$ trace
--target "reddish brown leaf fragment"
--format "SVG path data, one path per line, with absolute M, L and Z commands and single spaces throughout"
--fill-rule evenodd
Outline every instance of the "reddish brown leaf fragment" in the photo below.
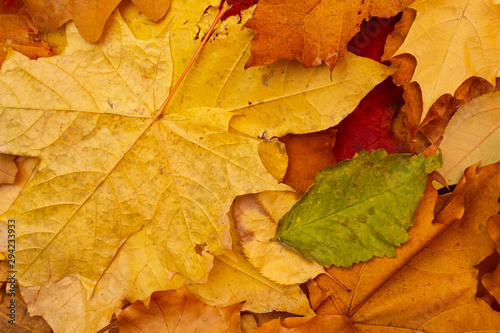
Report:
M 391 122 L 395 111 L 403 105 L 402 90 L 393 84 L 391 79 L 389 78 L 377 86 L 363 99 L 355 110 L 339 123 L 334 129 L 338 129 L 336 142 L 334 149 L 335 156 L 338 161 L 352 158 L 356 152 L 363 150 L 372 151 L 377 149 L 384 148 L 389 154 L 410 152 L 406 144 L 400 140 L 396 138 L 391 128 Z
M 223 16 L 221 20 L 224 20 L 231 16 L 238 15 L 240 15 L 241 11 L 249 8 L 254 5 L 258 3 L 259 0 L 227 0 L 226 2 L 232 6 Z M 222 2 L 224 2 L 223 0 L 221 3 L 221 8 L 222 6 Z
M 52 48 L 48 42 L 39 40 L 31 36 L 38 33 L 38 30 L 28 15 L 6 14 L 0 14 L 0 67 L 6 56 L 9 47 L 27 56 L 31 59 L 37 59 L 41 57 L 48 57 L 52 55 Z
M 322 169 L 329 165 L 334 166 L 337 162 L 333 150 L 336 134 L 336 130 L 328 129 L 320 132 L 298 135 L 292 134 L 288 134 L 280 139 L 281 142 L 285 143 L 289 160 L 288 167 L 283 182 L 293 187 L 298 190 L 305 192 L 309 186 L 313 183 L 316 173 Z
M 387 36 L 394 30 L 394 26 L 401 19 L 401 13 L 396 16 L 386 19 L 377 17 L 373 17 L 367 22 L 364 21 L 359 32 L 350 40 L 347 46 L 347 50 L 360 56 L 367 57 L 380 62 L 383 54 Z

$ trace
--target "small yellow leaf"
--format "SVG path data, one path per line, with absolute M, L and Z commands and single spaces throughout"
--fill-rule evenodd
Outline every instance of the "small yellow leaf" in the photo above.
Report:
M 240 235 L 243 250 L 251 263 L 266 277 L 280 284 L 289 285 L 303 283 L 324 272 L 323 268 L 316 263 L 306 260 L 298 253 L 285 248 L 277 242 L 272 240 L 275 236 L 278 221 L 298 201 L 298 196 L 293 192 L 268 192 L 256 194 L 251 194 L 235 198 L 234 206 L 234 218 L 236 227 Z

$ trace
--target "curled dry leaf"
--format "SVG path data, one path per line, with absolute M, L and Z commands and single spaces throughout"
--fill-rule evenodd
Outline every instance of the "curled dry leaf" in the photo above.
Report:
M 345 56 L 347 51 L 347 43 L 356 35 L 362 22 L 374 16 L 385 18 L 394 16 L 404 8 L 400 0 L 370 1 L 358 0 L 354 1 L 334 0 L 323 1 L 311 0 L 286 1 L 274 0 L 261 0 L 258 4 L 253 18 L 247 22 L 246 27 L 256 30 L 257 34 L 252 43 L 252 54 L 245 67 L 255 66 L 272 63 L 280 59 L 299 59 L 305 67 L 319 66 L 324 62 L 332 70 L 339 59 Z
M 125 309 L 117 311 L 117 316 L 120 332 L 129 333 L 140 331 L 144 332 L 189 333 L 236 332 L 240 330 L 240 311 L 242 304 L 237 304 L 226 307 L 220 307 L 216 308 L 202 303 L 188 293 L 186 287 L 175 291 L 166 291 L 156 292 L 151 295 L 151 301 L 148 308 L 141 302 L 136 302 Z
M 236 228 L 240 236 L 242 248 L 251 263 L 266 277 L 280 284 L 291 285 L 305 282 L 324 272 L 323 268 L 315 263 L 304 259 L 301 255 L 282 246 L 273 240 L 278 223 L 281 218 L 298 200 L 298 195 L 293 192 L 272 192 L 268 191 L 257 194 L 251 194 L 235 198 L 234 204 L 234 219 Z

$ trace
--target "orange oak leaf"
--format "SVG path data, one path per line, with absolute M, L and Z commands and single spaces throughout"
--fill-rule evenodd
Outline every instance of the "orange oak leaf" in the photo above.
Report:
M 383 1 L 363 0 L 350 1 L 340 0 L 291 0 L 287 1 L 277 0 L 261 0 L 257 6 L 253 18 L 247 22 L 245 26 L 258 32 L 253 40 L 251 47 L 252 54 L 245 66 L 247 67 L 269 64 L 279 59 L 299 59 L 306 68 L 317 66 L 324 62 L 332 70 L 338 60 L 346 54 L 348 41 L 360 30 L 360 26 L 363 21 L 374 16 L 385 18 L 394 16 L 403 9 L 403 4 L 398 0 L 387 0 Z
M 182 333 L 195 332 L 200 333 L 205 332 L 209 333 L 214 332 L 235 332 L 239 331 L 240 325 L 240 311 L 242 304 L 240 303 L 225 307 L 212 307 L 204 304 L 195 298 L 184 287 L 176 291 L 165 291 L 152 293 L 148 309 L 142 302 L 138 301 L 125 309 L 117 312 L 117 317 L 120 329 L 120 332 L 171 332 Z

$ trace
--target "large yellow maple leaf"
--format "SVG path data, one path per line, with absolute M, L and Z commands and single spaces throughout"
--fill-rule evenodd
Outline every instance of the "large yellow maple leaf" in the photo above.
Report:
M 215 8 L 203 14 L 209 3 L 190 3 L 181 0 L 173 2 L 167 18 L 170 27 L 149 41 L 137 40 L 117 13 L 113 16 L 102 39 L 95 45 L 84 42 L 73 23 L 67 26 L 68 45 L 63 53 L 55 57 L 33 61 L 12 51 L 0 72 L 0 152 L 41 157 L 39 172 L 1 220 L 15 219 L 17 240 L 16 261 L 19 281 L 35 312 L 52 318 L 51 325 L 59 320 L 57 331 L 93 330 L 103 324 L 122 299 L 143 299 L 158 289 L 177 288 L 186 278 L 169 279 L 177 271 L 192 279 L 190 291 L 214 305 L 247 301 L 246 306 L 255 311 L 262 307 L 308 315 L 311 310 L 299 288 L 282 288 L 257 273 L 241 254 L 230 252 L 232 239 L 227 213 L 235 196 L 253 192 L 290 189 L 270 176 L 262 165 L 257 151 L 258 139 L 228 132 L 228 123 L 235 113 L 239 119 L 234 128 L 255 135 L 267 129 L 272 134 L 296 130 L 300 132 L 332 126 L 352 110 L 369 90 L 394 70 L 377 63 L 350 55 L 341 70 L 344 76 L 331 83 L 328 69 L 307 71 L 292 61 L 243 72 L 252 35 L 233 19 L 222 25 L 183 82 L 162 117 L 154 117 L 173 83 L 177 80 L 200 42 L 196 35 L 203 35 L 214 16 Z M 218 276 L 239 280 L 246 275 L 247 286 L 238 286 L 239 294 L 219 285 L 192 285 L 198 282 L 221 280 Z M 70 298 L 66 304 L 77 304 L 81 312 L 71 315 L 66 307 L 54 308 L 55 301 L 61 293 Z M 273 131 L 265 116 L 272 113 L 275 106 L 279 117 L 294 114 Z M 264 305 L 257 304 L 266 290 L 274 291 Z M 276 70 L 281 81 L 273 82 L 272 70 Z M 132 263 L 128 269 L 119 268 L 118 263 Z M 248 302 L 257 285 L 260 293 Z M 256 105 L 247 105 L 250 96 Z M 349 61 L 362 67 L 353 69 Z M 306 79 L 293 82 L 304 74 Z M 241 94 L 244 88 L 252 94 Z
M 495 86 L 495 78 L 500 67 L 500 38 L 498 32 L 500 28 L 500 5 L 487 0 L 417 0 L 409 6 L 417 10 L 416 18 L 404 42 L 395 55 L 409 53 L 416 57 L 417 63 L 412 80 L 418 82 L 422 91 L 423 109 L 421 120 L 424 119 L 433 103 L 441 96 L 445 94 L 453 95 L 459 86 L 468 78 L 474 76 L 483 77 Z

